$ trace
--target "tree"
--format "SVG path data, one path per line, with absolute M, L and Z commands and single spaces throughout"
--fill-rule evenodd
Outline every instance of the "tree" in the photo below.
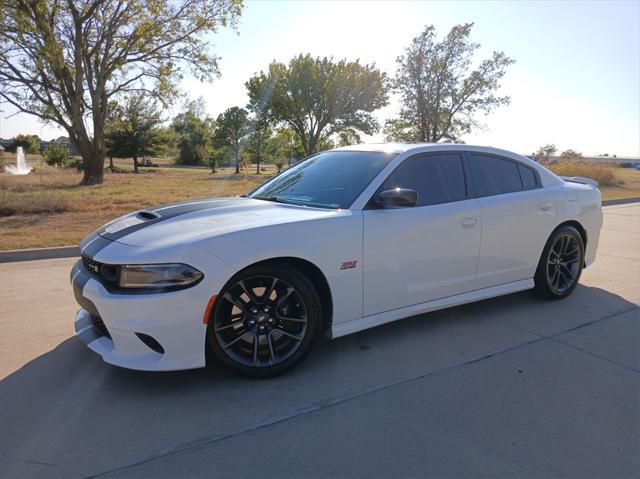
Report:
M 361 138 L 357 131 L 350 129 L 345 130 L 338 133 L 338 146 L 342 147 L 343 146 L 348 146 L 357 144 L 361 143 Z
M 192 165 L 198 165 L 207 163 L 212 153 L 212 147 L 214 124 L 214 120 L 204 114 L 205 108 L 204 101 L 200 97 L 198 100 L 186 102 L 185 111 L 176 116 L 172 123 L 172 127 L 177 137 L 177 143 L 179 154 L 176 162 L 179 164 Z
M 549 162 L 551 158 L 557 151 L 557 147 L 553 144 L 548 144 L 541 147 L 532 155 L 540 162 Z
M 68 146 L 64 143 L 53 142 L 43 151 L 43 156 L 47 165 L 53 166 L 57 166 L 68 167 L 73 165 L 73 160 L 72 160 Z
M 12 140 L 8 150 L 15 153 L 18 147 L 22 147 L 25 154 L 35 154 L 39 153 L 40 149 L 40 139 L 37 135 L 17 134 Z
M 229 147 L 235 156 L 235 173 L 239 175 L 240 169 L 240 162 L 241 140 L 249 133 L 248 129 L 249 125 L 247 113 L 243 108 L 237 107 L 231 107 L 219 116 L 216 122 L 216 129 L 214 139 L 214 146 L 217 148 Z
M 102 183 L 105 154 L 104 129 L 110 102 L 121 95 L 137 91 L 146 91 L 166 103 L 177 94 L 177 83 L 186 67 L 200 80 L 210 80 L 218 75 L 218 58 L 208 51 L 207 35 L 226 25 L 234 26 L 242 8 L 242 0 L 70 0 L 64 1 L 42 0 L 0 0 L 0 97 L 20 111 L 34 115 L 46 122 L 56 123 L 65 129 L 83 158 L 84 172 L 83 185 Z
M 289 166 L 291 166 L 292 159 L 296 158 L 300 158 L 304 156 L 304 152 L 302 148 L 301 143 L 295 132 L 290 127 L 284 127 L 276 130 L 276 135 L 272 138 L 274 154 L 277 156 L 285 158 Z
M 571 149 L 567 149 L 560 154 L 560 160 L 567 161 L 579 161 L 584 159 L 582 153 L 578 152 L 575 150 Z
M 138 158 L 145 156 L 155 155 L 159 154 L 162 144 L 162 138 L 160 130 L 162 119 L 156 104 L 142 93 L 138 93 L 131 96 L 122 108 L 122 115 L 113 121 L 114 124 L 107 129 L 106 145 L 109 157 L 133 158 L 134 172 L 138 174 Z
M 387 123 L 385 130 L 389 139 L 404 141 L 438 142 L 443 138 L 457 140 L 478 125 L 476 118 L 477 113 L 487 114 L 500 105 L 507 105 L 511 99 L 507 96 L 495 96 L 507 67 L 515 61 L 500 52 L 493 52 L 490 57 L 480 62 L 477 68 L 471 69 L 472 58 L 480 45 L 469 40 L 473 23 L 454 26 L 442 41 L 437 41 L 434 26 L 427 26 L 421 34 L 413 39 L 410 45 L 397 60 L 397 73 L 393 82 L 394 90 L 401 95 L 402 105 L 399 118 Z
M 368 134 L 377 131 L 378 125 L 371 112 L 388 104 L 388 88 L 386 75 L 372 65 L 361 65 L 358 61 L 350 62 L 343 60 L 336 62 L 327 58 L 312 58 L 309 54 L 297 56 L 290 61 L 288 66 L 274 61 L 269 67 L 267 72 L 261 72 L 250 79 L 246 84 L 250 100 L 249 107 L 253 112 L 262 112 L 277 123 L 284 123 L 294 131 L 300 140 L 305 156 L 315 153 L 321 140 L 348 128 Z
M 264 117 L 258 119 L 254 119 L 251 123 L 251 128 L 253 131 L 246 136 L 245 145 L 245 151 L 249 154 L 252 161 L 256 163 L 256 174 L 260 174 L 260 162 L 265 161 L 271 152 L 271 147 L 270 140 L 272 133 L 269 123 Z

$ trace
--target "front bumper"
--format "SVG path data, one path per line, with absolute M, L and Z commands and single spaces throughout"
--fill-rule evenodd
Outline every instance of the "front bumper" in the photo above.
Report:
M 125 368 L 149 371 L 160 371 L 190 369 L 205 366 L 206 325 L 203 320 L 205 310 L 211 296 L 218 286 L 208 281 L 203 281 L 191 288 L 167 293 L 145 294 L 112 293 L 87 271 L 79 260 L 71 271 L 71 281 L 76 299 L 82 308 L 76 313 L 75 326 L 76 336 L 108 363 Z M 162 348 L 152 348 L 144 340 L 145 336 L 153 338 Z

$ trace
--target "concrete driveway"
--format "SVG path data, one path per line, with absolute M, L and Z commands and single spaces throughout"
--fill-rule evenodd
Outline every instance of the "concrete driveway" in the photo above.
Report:
M 605 223 L 597 262 L 585 271 L 580 285 L 569 299 L 558 302 L 541 301 L 522 293 L 408 319 L 333 341 L 323 340 L 304 364 L 284 377 L 261 381 L 239 378 L 215 364 L 201 370 L 170 373 L 133 372 L 109 366 L 72 337 L 73 301 L 67 278 L 73 259 L 0 264 L 0 477 L 306 477 L 640 477 L 640 203 L 605 208 Z

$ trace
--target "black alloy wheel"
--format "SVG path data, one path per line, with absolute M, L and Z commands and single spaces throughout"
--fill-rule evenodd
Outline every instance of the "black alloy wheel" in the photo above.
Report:
M 554 232 L 546 245 L 539 263 L 535 278 L 535 292 L 540 296 L 552 299 L 560 299 L 569 295 L 576 287 L 582 271 L 584 262 L 584 244 L 581 236 L 577 230 L 570 226 L 562 226 Z
M 322 314 L 318 296 L 312 284 L 300 271 L 285 264 L 275 264 L 268 267 L 251 268 L 231 279 L 218 298 L 213 316 L 210 320 L 209 331 L 209 341 L 215 354 L 221 361 L 239 372 L 253 376 L 266 377 L 282 372 L 298 363 L 309 351 L 320 330 Z

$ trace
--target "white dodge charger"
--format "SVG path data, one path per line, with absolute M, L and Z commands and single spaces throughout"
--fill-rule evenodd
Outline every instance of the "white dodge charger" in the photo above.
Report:
M 246 196 L 186 202 L 131 213 L 102 227 L 80 242 L 82 257 L 70 274 L 79 309 L 75 321 L 76 334 L 108 363 L 139 370 L 173 370 L 203 367 L 209 350 L 229 367 L 252 376 L 279 374 L 302 360 L 322 333 L 334 338 L 417 314 L 528 289 L 545 298 L 564 299 L 575 289 L 583 268 L 594 262 L 602 221 L 601 196 L 596 183 L 583 178 L 563 179 L 528 158 L 495 148 L 448 144 L 381 144 L 341 148 L 316 154 L 273 178 Z

